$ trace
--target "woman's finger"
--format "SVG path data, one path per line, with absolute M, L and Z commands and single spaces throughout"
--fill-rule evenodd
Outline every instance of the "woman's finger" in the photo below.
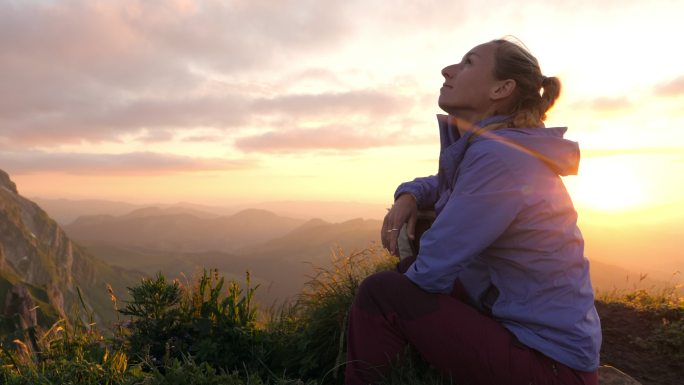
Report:
M 389 239 L 389 246 L 390 244 L 389 250 L 392 255 L 398 256 L 398 240 L 399 230 L 395 228 L 391 228 L 386 231 L 388 231 Z
M 388 218 L 390 214 L 389 212 L 388 212 L 383 221 L 382 227 L 381 228 L 381 232 L 380 236 L 383 247 L 389 249 L 389 239 L 387 231 L 386 231 L 388 227 Z
M 386 248 L 387 248 L 389 252 L 393 255 L 398 255 L 398 242 L 399 230 L 401 226 L 396 224 L 401 222 L 396 221 L 389 219 L 385 231 L 385 235 L 387 239 L 388 244 Z

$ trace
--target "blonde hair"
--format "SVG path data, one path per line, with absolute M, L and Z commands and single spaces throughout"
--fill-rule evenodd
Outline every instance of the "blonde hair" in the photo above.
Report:
M 510 106 L 510 110 L 505 112 L 512 116 L 512 120 L 509 124 L 513 127 L 543 127 L 547 112 L 554 104 L 560 94 L 561 86 L 560 80 L 556 77 L 547 77 L 542 75 L 537 59 L 523 46 L 505 39 L 499 39 L 491 41 L 496 45 L 494 69 L 494 77 L 498 80 L 512 79 L 517 83 L 513 101 Z

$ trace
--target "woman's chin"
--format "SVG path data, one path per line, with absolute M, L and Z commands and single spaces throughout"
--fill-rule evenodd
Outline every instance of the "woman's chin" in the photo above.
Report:
M 440 98 L 438 100 L 438 106 L 445 112 L 451 115 L 454 110 L 453 106 L 448 103 L 442 99 L 441 95 Z

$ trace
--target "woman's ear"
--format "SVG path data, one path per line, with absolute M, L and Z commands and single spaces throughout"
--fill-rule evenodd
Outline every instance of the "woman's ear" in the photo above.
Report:
M 505 79 L 507 80 L 496 81 L 492 87 L 490 93 L 490 98 L 495 101 L 502 100 L 512 95 L 516 87 L 516 82 L 512 79 Z

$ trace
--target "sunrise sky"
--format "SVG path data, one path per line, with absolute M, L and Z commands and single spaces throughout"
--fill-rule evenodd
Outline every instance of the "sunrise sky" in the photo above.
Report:
M 397 183 L 435 172 L 438 153 L 436 119 L 441 67 L 460 61 L 461 56 L 478 43 L 514 34 L 539 58 L 544 75 L 561 77 L 564 87 L 562 97 L 550 113 L 547 125 L 569 126 L 568 138 L 580 141 L 583 157 L 579 176 L 565 179 L 578 207 L 589 215 L 628 214 L 625 218 L 642 221 L 684 213 L 684 56 L 681 51 L 683 1 L 492 1 L 470 0 L 418 1 L 356 0 L 334 1 L 302 0 L 188 1 L 0 0 L 0 168 L 8 172 L 26 197 L 97 198 L 143 203 L 187 201 L 206 204 L 228 204 L 278 200 L 389 202 Z

